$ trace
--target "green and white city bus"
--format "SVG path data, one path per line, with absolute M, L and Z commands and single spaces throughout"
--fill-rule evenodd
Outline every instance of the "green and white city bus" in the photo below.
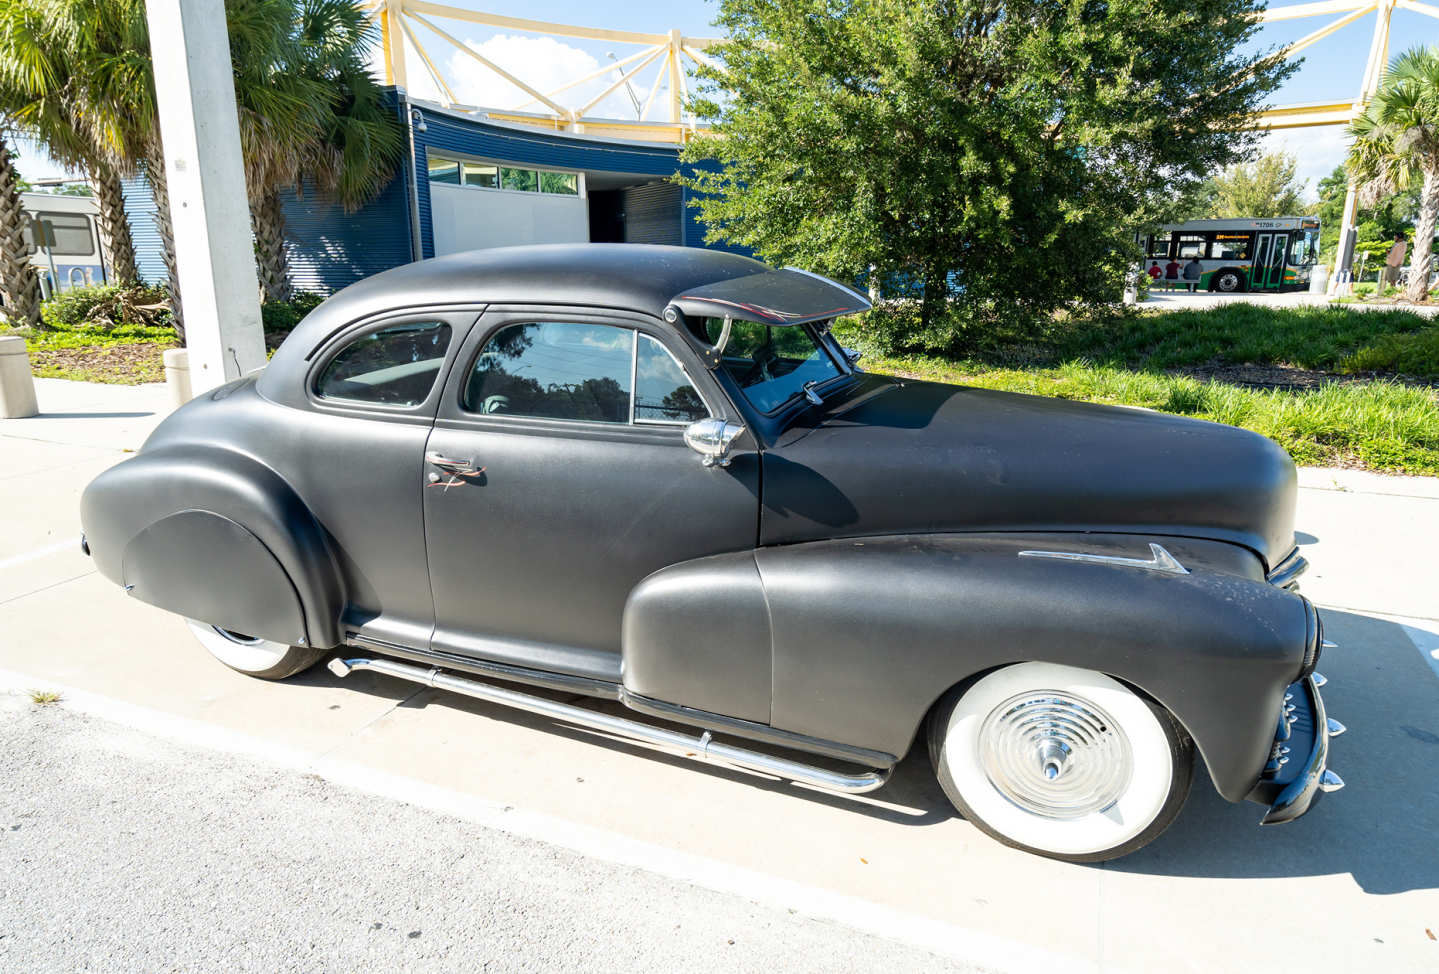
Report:
M 1184 267 L 1197 257 L 1201 266 L 1198 288 L 1220 292 L 1307 289 L 1313 267 L 1318 263 L 1320 222 L 1315 217 L 1277 217 L 1197 220 L 1163 227 L 1159 233 L 1145 239 L 1146 256 L 1143 267 L 1147 273 L 1156 263 L 1161 273 L 1156 284 L 1171 277 L 1171 262 L 1180 265 L 1176 275 L 1182 283 Z

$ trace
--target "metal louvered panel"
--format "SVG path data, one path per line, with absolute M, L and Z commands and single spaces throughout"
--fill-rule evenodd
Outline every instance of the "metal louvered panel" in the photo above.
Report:
M 310 188 L 298 194 L 291 190 L 281 193 L 286 225 L 286 247 L 294 289 L 329 294 L 359 280 L 411 260 L 411 235 L 404 180 L 397 175 L 373 202 L 348 215 L 333 197 Z
M 169 281 L 165 265 L 162 239 L 154 220 L 155 206 L 148 182 L 143 175 L 137 173 L 134 177 L 122 180 L 124 204 L 135 248 L 137 268 L 143 280 L 150 284 L 161 285 Z
M 680 245 L 683 243 L 683 234 L 681 206 L 681 187 L 670 182 L 655 182 L 639 186 L 626 188 L 623 194 L 625 218 L 625 242 L 630 243 Z

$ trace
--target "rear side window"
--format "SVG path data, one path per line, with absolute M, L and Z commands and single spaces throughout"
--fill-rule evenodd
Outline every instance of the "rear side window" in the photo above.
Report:
M 325 367 L 316 384 L 316 394 L 325 399 L 397 406 L 415 406 L 425 401 L 437 381 L 450 339 L 450 326 L 444 322 L 430 321 L 390 326 L 361 336 L 342 349 Z

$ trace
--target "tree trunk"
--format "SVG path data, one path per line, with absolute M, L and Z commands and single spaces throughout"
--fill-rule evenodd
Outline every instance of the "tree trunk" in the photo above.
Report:
M 177 269 L 172 221 L 162 153 L 157 145 L 147 156 L 144 167 L 146 177 L 156 206 L 155 223 L 162 240 L 164 260 L 167 273 L 167 289 L 173 315 L 175 329 L 181 341 L 185 341 L 185 335 L 180 288 Z
M 96 194 L 100 234 L 113 276 L 113 282 L 123 287 L 130 287 L 140 282 L 132 235 L 126 212 L 121 179 L 114 167 L 103 161 L 90 167 L 90 178 Z
M 1414 241 L 1406 297 L 1411 302 L 1427 301 L 1429 272 L 1433 240 L 1439 218 L 1439 166 L 1430 165 L 1425 168 L 1418 215 L 1416 220 Z
M 289 301 L 294 297 L 289 277 L 288 257 L 285 248 L 285 226 L 283 210 L 278 192 L 271 190 L 251 205 L 252 226 L 255 238 L 257 268 L 262 302 Z
M 923 291 L 921 302 L 921 325 L 926 334 L 948 309 L 948 274 L 939 268 L 925 268 L 922 272 Z
M 5 305 L 4 310 L 10 324 L 37 327 L 41 324 L 40 311 L 41 295 L 38 277 L 30 263 L 23 237 L 23 231 L 28 221 L 19 193 L 19 175 L 15 168 L 7 143 L 0 137 L 0 290 L 3 294 Z

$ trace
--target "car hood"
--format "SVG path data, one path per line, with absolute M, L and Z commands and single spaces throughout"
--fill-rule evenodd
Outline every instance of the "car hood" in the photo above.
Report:
M 854 393 L 801 416 L 764 454 L 761 541 L 768 545 L 836 537 L 962 531 L 1094 531 L 1208 538 L 1246 545 L 1272 567 L 1293 548 L 1296 469 L 1285 451 L 1267 438 L 1237 428 L 1147 411 L 949 385 L 866 376 Z

